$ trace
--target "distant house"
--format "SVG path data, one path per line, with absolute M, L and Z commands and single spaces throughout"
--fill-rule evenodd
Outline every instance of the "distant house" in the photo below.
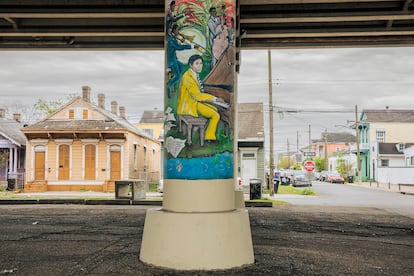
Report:
M 265 176 L 265 149 L 264 145 L 265 141 L 264 127 L 263 104 L 261 103 L 238 103 L 238 138 L 237 142 L 238 148 L 238 176 L 242 178 L 243 185 L 249 185 L 250 178 L 251 179 L 257 178 L 261 180 L 264 185 L 266 179 Z
M 326 148 L 326 152 L 328 158 L 337 154 L 341 152 L 349 151 L 350 147 L 356 143 L 356 136 L 352 134 L 344 132 L 336 133 L 338 132 L 321 132 L 321 138 L 312 140 L 312 148 L 314 153 L 315 151 L 315 156 L 325 158 L 325 146 Z
M 377 166 L 374 166 L 373 174 L 378 183 L 399 184 L 414 184 L 414 143 L 378 143 L 376 159 Z
M 148 174 L 158 177 L 160 166 L 160 143 L 155 139 L 148 136 L 141 130 L 129 123 L 125 118 L 125 108 L 119 106 L 119 116 L 117 102 L 111 102 L 111 112 L 105 109 L 105 94 L 98 94 L 98 105 L 92 104 L 90 100 L 90 87 L 83 86 L 83 97 L 76 97 L 42 121 L 21 129 L 27 138 L 26 169 L 26 182 L 25 191 L 68 191 L 79 190 L 114 191 L 114 181 L 128 179 L 148 178 Z
M 349 169 L 348 175 L 354 175 L 354 172 L 357 165 L 356 158 L 351 151 L 351 150 L 356 143 L 356 136 L 352 134 L 344 132 L 321 132 L 321 138 L 312 140 L 312 149 L 311 151 L 315 152 L 315 156 L 322 158 L 327 158 L 327 166 L 326 170 L 330 172 L 337 172 L 337 166 L 340 160 L 344 162 Z
M 6 119 L 5 113 L 5 109 L 0 109 L 0 186 L 5 187 L 7 186 L 9 189 L 22 188 L 24 181 L 25 160 L 26 138 L 20 129 L 24 126 L 20 121 L 20 114 L 14 114 L 14 120 Z
M 364 110 L 361 114 L 358 127 L 360 155 L 361 159 L 361 177 L 364 182 L 369 179 L 377 181 L 379 168 L 389 166 L 395 162 L 404 162 L 404 160 L 395 161 L 395 154 L 403 157 L 403 150 L 398 154 L 394 152 L 394 157 L 390 158 L 392 154 L 389 150 L 394 150 L 395 144 L 403 147 L 414 140 L 414 110 L 387 109 Z M 393 143 L 394 145 L 386 144 L 383 143 Z M 382 152 L 379 152 L 380 148 Z
M 163 137 L 162 132 L 164 125 L 164 115 L 163 111 L 155 110 L 145 110 L 138 124 L 135 124 L 135 126 L 141 129 L 148 135 L 156 139 L 159 139 Z

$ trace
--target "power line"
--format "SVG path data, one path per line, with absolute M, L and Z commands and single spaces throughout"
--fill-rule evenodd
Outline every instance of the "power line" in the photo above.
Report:
M 319 110 L 313 109 L 300 109 L 285 107 L 277 106 L 273 106 L 273 110 L 274 112 L 283 113 L 354 113 L 354 111 L 350 109 L 346 109 L 338 110 L 339 109 L 332 110 L 324 109 L 326 110 L 317 109 Z M 265 112 L 269 112 L 269 110 L 265 109 L 264 110 Z

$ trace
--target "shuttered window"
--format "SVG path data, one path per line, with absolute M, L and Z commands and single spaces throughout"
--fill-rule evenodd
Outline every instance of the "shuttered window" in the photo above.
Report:
M 68 145 L 60 145 L 59 148 L 59 162 L 58 167 L 59 165 L 58 172 L 58 179 L 61 180 L 69 180 L 70 170 L 70 155 L 69 157 L 70 151 L 70 146 Z
M 96 146 L 91 144 L 85 146 L 85 161 L 84 159 L 85 167 L 85 180 L 95 180 L 96 178 Z

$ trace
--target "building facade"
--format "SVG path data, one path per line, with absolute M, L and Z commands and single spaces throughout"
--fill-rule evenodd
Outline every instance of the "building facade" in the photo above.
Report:
M 5 109 L 1 108 L 0 111 L 0 187 L 7 187 L 8 190 L 22 188 L 24 183 L 25 160 L 26 144 L 26 138 L 20 129 L 24 126 L 20 121 L 20 114 L 14 114 L 12 119 L 7 119 Z
M 163 111 L 155 110 L 145 110 L 138 124 L 135 124 L 136 127 L 141 129 L 148 135 L 156 139 L 158 139 L 162 138 L 163 134 L 164 124 L 164 113 Z
M 388 166 L 396 160 L 388 158 L 384 153 L 379 152 L 381 143 L 391 143 L 398 144 L 402 146 L 407 143 L 414 141 L 414 110 L 387 109 L 365 110 L 361 113 L 358 127 L 361 162 L 361 181 L 377 180 L 379 167 L 385 167 L 388 161 Z
M 261 103 L 239 103 L 237 115 L 238 123 L 238 138 L 237 142 L 238 146 L 237 165 L 238 171 L 238 175 L 242 180 L 243 186 L 248 186 L 251 179 L 260 179 L 264 185 L 266 179 L 265 174 L 265 149 L 264 145 L 265 141 L 264 127 L 263 104 Z
M 115 180 L 138 179 L 153 177 L 158 178 L 160 166 L 160 142 L 148 136 L 141 130 L 135 127 L 126 120 L 124 107 L 119 107 L 119 115 L 117 102 L 111 102 L 111 111 L 105 110 L 105 97 L 102 93 L 98 95 L 98 106 L 90 103 L 90 87 L 83 86 L 83 97 L 77 97 L 52 114 L 42 121 L 21 129 L 27 138 L 26 169 L 26 182 L 25 191 L 72 191 L 76 190 L 109 191 L 114 191 L 114 184 Z

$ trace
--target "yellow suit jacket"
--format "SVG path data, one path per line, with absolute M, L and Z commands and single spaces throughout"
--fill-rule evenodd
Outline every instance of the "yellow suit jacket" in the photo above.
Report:
M 199 115 L 197 109 L 198 103 L 199 105 L 202 101 L 204 105 L 207 102 L 213 102 L 215 97 L 210 94 L 201 92 L 198 82 L 193 72 L 189 68 L 183 75 L 181 79 L 179 91 L 179 95 L 177 105 L 177 114 L 184 115 L 190 115 L 194 117 L 198 117 Z M 217 109 L 214 105 L 206 104 L 210 107 L 217 111 Z

